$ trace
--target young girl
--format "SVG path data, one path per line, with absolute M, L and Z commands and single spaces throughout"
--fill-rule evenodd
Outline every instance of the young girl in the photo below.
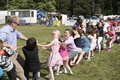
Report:
M 111 27 L 107 27 L 108 32 L 104 32 L 103 34 L 108 34 L 110 37 L 109 46 L 107 50 L 107 51 L 111 51 L 112 44 L 115 40 L 115 35 L 113 31 L 111 31 Z
M 90 58 L 91 52 L 93 56 L 93 50 L 95 49 L 96 45 L 96 41 L 93 35 L 93 29 L 90 29 L 90 27 L 87 31 L 87 35 L 89 36 L 87 36 L 90 42 L 91 46 L 90 51 L 89 51 L 87 60 L 91 60 Z
M 84 30 L 85 34 L 86 32 L 86 23 L 83 22 L 82 24 L 82 28 L 80 29 Z
M 80 54 L 82 51 L 82 46 L 81 41 L 82 43 L 81 38 L 79 33 L 79 29 L 77 27 L 73 27 L 72 30 L 73 32 L 74 42 L 77 48 L 77 52 Z M 76 57 L 75 57 L 73 62 L 74 64 L 78 56 L 77 54 Z
M 85 35 L 85 32 L 83 30 L 79 30 L 79 33 L 81 37 L 82 41 L 82 52 L 81 52 L 79 57 L 78 58 L 77 63 L 76 61 L 77 66 L 82 59 L 84 54 L 89 52 L 89 51 L 91 47 L 91 45 L 88 39 Z
M 25 46 L 22 48 L 23 52 L 24 56 L 25 54 L 25 60 L 26 58 L 25 63 L 24 69 L 25 71 L 25 75 L 27 79 L 28 80 L 29 80 L 29 72 L 33 72 L 33 80 L 39 80 L 38 77 L 38 72 L 39 72 L 41 67 L 40 62 L 38 56 L 38 50 L 37 43 L 35 38 L 32 37 L 30 38 L 26 41 L 26 46 Z
M 65 43 L 65 37 L 64 36 L 60 36 L 59 41 L 59 45 L 60 47 L 59 52 L 62 57 L 64 65 L 66 68 L 63 68 L 66 69 L 67 68 L 68 69 L 70 74 L 74 74 L 73 73 L 70 68 L 68 64 L 69 60 L 67 51 L 67 47 Z M 59 75 L 59 71 L 58 70 L 56 75 Z M 59 66 L 58 66 L 59 68 L 61 67 Z
M 50 47 L 51 46 L 50 52 L 51 51 L 48 58 L 47 62 L 46 66 L 47 65 L 49 69 L 49 73 L 48 76 L 51 76 L 52 80 L 54 80 L 54 77 L 52 67 L 56 65 L 57 66 L 59 66 L 63 64 L 62 58 L 60 54 L 59 53 L 59 43 L 58 39 L 60 35 L 60 32 L 58 30 L 54 30 L 56 31 L 53 31 L 52 36 L 53 39 L 49 44 L 45 45 L 37 45 L 44 48 L 42 49 L 45 49 L 50 50 L 45 47 Z M 57 67 L 57 71 L 59 71 L 59 67 Z
M 97 28 L 99 32 L 99 36 L 97 40 L 97 43 L 99 51 L 98 53 L 101 53 L 101 44 L 103 37 L 103 30 L 102 23 L 100 22 L 97 23 Z

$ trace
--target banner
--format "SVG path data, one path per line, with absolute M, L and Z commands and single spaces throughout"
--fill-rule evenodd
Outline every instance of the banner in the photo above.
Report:
M 69 20 L 65 21 L 65 26 L 73 26 L 76 22 L 76 20 Z
M 59 27 L 60 25 L 60 21 L 55 21 L 54 19 L 53 24 L 53 26 L 55 26 Z

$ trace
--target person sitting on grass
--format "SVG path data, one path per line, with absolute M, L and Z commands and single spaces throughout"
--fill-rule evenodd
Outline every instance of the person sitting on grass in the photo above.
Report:
M 103 34 L 107 34 L 111 37 L 109 37 L 110 41 L 109 42 L 109 46 L 107 50 L 107 51 L 111 51 L 111 49 L 112 45 L 115 40 L 115 34 L 111 29 L 111 27 L 107 27 L 108 32 L 103 32 Z M 105 41 L 104 40 L 104 42 L 105 42 Z
M 32 37 L 30 38 L 26 41 L 26 47 L 25 45 L 22 49 L 24 56 L 25 54 L 25 60 L 26 58 L 25 62 L 24 71 L 25 71 L 25 75 L 27 79 L 28 80 L 29 80 L 29 72 L 33 72 L 33 80 L 39 80 L 38 75 L 39 70 L 40 72 L 41 66 L 38 56 L 38 50 L 37 43 L 35 38 Z
M 45 76 L 47 77 L 51 77 L 51 80 L 54 80 L 54 77 L 52 67 L 54 66 L 58 66 L 63 65 L 63 61 L 61 55 L 59 53 L 59 40 L 58 40 L 60 35 L 60 31 L 56 30 L 55 29 L 52 33 L 52 37 L 53 39 L 50 43 L 46 45 L 42 45 L 38 44 L 38 46 L 43 47 L 41 48 L 46 49 L 50 51 L 51 51 L 48 58 L 46 66 L 47 65 L 49 69 L 49 74 Z M 50 47 L 51 45 L 51 49 L 47 49 L 46 47 Z M 57 67 L 57 71 L 59 71 L 59 67 Z

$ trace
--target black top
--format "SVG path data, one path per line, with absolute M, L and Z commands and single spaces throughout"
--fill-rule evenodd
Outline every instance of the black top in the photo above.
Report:
M 30 72 L 36 72 L 41 69 L 41 65 L 39 60 L 38 51 L 38 47 L 37 46 L 33 49 L 35 50 L 30 51 L 32 50 L 27 49 L 27 47 L 25 45 L 22 49 L 26 59 L 25 62 L 25 70 L 29 71 Z
M 81 41 L 82 43 L 81 38 L 80 36 L 79 38 L 75 39 L 74 40 L 76 47 L 82 48 L 82 46 Z
M 103 27 L 98 27 L 99 35 L 99 37 L 103 37 Z

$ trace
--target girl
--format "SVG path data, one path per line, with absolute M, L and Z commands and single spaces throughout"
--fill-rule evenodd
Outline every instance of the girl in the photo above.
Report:
M 53 31 L 52 36 L 53 40 L 48 44 L 46 45 L 42 45 L 38 44 L 38 46 L 42 47 L 44 49 L 50 50 L 51 51 L 48 58 L 47 62 L 46 66 L 47 65 L 49 69 L 49 73 L 48 76 L 51 76 L 52 80 L 54 80 L 54 77 L 52 67 L 56 65 L 57 66 L 59 66 L 63 64 L 62 58 L 60 54 L 59 53 L 59 43 L 58 39 L 60 35 L 60 32 L 58 30 L 54 30 L 56 31 Z M 50 47 L 51 45 L 51 49 L 47 49 L 46 47 Z M 59 67 L 57 67 L 57 73 L 59 71 Z
M 113 31 L 112 32 L 111 27 L 107 27 L 108 32 L 104 32 L 104 34 L 108 34 L 110 37 L 109 46 L 107 50 L 107 51 L 111 51 L 112 44 L 115 40 L 115 35 Z
M 60 47 L 59 52 L 62 57 L 64 65 L 66 68 L 63 68 L 66 69 L 67 68 L 69 70 L 70 74 L 74 74 L 73 73 L 70 68 L 68 64 L 69 58 L 68 59 L 67 47 L 65 43 L 64 44 L 65 40 L 65 37 L 64 36 L 60 36 L 59 41 L 59 45 Z M 58 70 L 56 75 L 59 75 L 59 71 Z M 61 67 L 59 66 L 58 66 L 59 68 Z
M 25 65 L 24 69 L 25 71 L 25 75 L 27 79 L 28 80 L 29 80 L 29 72 L 33 72 L 33 80 L 39 80 L 38 77 L 38 72 L 39 72 L 41 67 L 40 62 L 38 56 L 38 50 L 37 43 L 35 38 L 32 37 L 30 38 L 26 41 L 26 46 L 25 46 L 22 48 L 23 52 L 23 53 L 25 56 L 26 60 L 25 61 Z
M 90 51 L 89 51 L 87 60 L 91 60 L 90 58 L 91 52 L 93 56 L 93 50 L 95 49 L 96 45 L 96 41 L 93 35 L 93 29 L 89 28 L 87 31 L 87 35 L 89 36 L 87 36 L 90 42 L 91 46 Z
M 80 29 L 84 30 L 85 34 L 86 32 L 86 23 L 83 22 L 82 24 L 82 28 Z
M 85 35 L 85 32 L 83 30 L 79 30 L 79 33 L 81 37 L 82 41 L 82 52 L 81 52 L 79 57 L 78 58 L 77 62 L 76 63 L 77 66 L 82 59 L 84 54 L 89 52 L 89 51 L 91 47 L 91 45 L 88 39 Z
M 78 53 L 81 53 L 82 51 L 82 46 L 81 41 L 82 43 L 81 38 L 79 33 L 79 29 L 76 27 L 75 27 L 72 29 L 73 33 L 74 41 L 77 48 Z M 73 62 L 74 64 L 76 60 L 78 55 L 77 54 Z
M 98 22 L 97 25 L 96 25 L 99 32 L 99 36 L 97 40 L 97 43 L 99 51 L 98 53 L 101 53 L 101 44 L 103 37 L 103 30 L 102 23 L 100 22 Z

